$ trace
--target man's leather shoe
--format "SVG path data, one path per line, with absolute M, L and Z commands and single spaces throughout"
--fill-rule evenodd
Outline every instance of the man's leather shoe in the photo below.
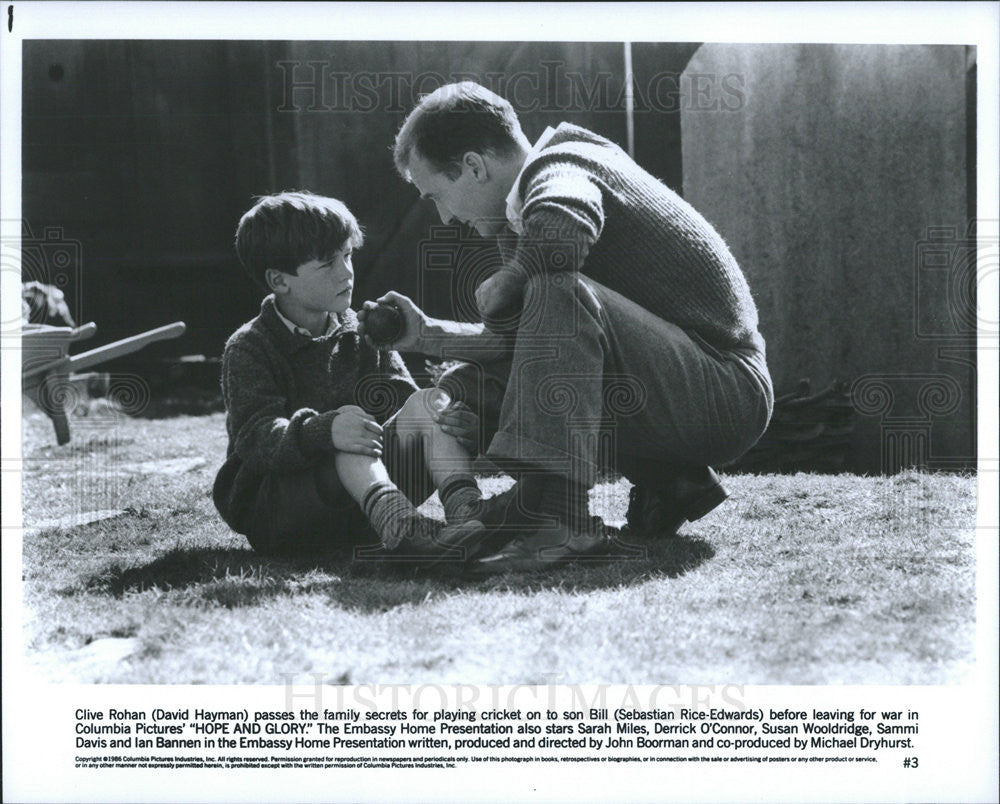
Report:
M 556 527 L 543 528 L 530 535 L 523 536 L 512 541 L 498 552 L 472 562 L 468 570 L 469 574 L 480 577 L 511 571 L 520 572 L 534 572 L 546 570 L 558 565 L 581 560 L 606 559 L 609 555 L 610 542 L 606 528 L 600 518 L 594 517 L 589 527 L 582 530 L 573 530 L 563 523 Z
M 700 519 L 727 499 L 729 494 L 712 468 L 707 466 L 694 468 L 684 472 L 662 485 L 639 483 L 631 489 L 629 507 L 626 516 L 626 531 L 633 535 L 673 537 L 686 522 Z
M 519 536 L 530 535 L 546 525 L 554 526 L 554 522 L 528 510 L 524 498 L 526 491 L 529 495 L 531 490 L 525 490 L 523 480 L 514 484 L 511 488 L 492 497 L 481 501 L 475 509 L 474 520 L 481 522 L 485 529 L 478 547 L 472 551 L 470 557 L 480 556 L 495 552 Z
M 536 513 L 538 498 L 537 490 L 527 487 L 530 481 L 520 480 L 507 490 L 481 502 L 479 513 L 475 518 L 490 529 L 500 529 L 523 532 L 536 530 L 552 521 L 541 514 Z

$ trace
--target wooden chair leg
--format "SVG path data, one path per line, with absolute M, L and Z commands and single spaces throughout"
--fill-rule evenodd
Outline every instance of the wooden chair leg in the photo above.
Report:
M 59 445 L 65 445 L 71 440 L 71 436 L 66 408 L 66 398 L 69 386 L 67 374 L 46 374 L 37 389 L 37 400 L 41 408 L 52 421 Z

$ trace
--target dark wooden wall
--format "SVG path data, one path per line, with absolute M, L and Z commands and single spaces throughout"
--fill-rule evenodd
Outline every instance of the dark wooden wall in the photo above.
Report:
M 420 95 L 452 80 L 475 79 L 512 100 L 529 139 L 565 119 L 626 144 L 623 43 L 451 42 L 32 41 L 23 44 L 23 153 L 24 275 L 63 287 L 78 320 L 99 323 L 93 346 L 178 319 L 188 322 L 187 335 L 142 351 L 141 360 L 185 354 L 220 355 L 227 334 L 255 314 L 261 297 L 244 276 L 231 246 L 236 223 L 255 196 L 292 188 L 343 198 L 366 228 L 367 244 L 356 256 L 356 305 L 393 288 L 415 297 L 431 315 L 471 317 L 473 281 L 497 262 L 491 244 L 457 228 L 441 227 L 433 208 L 395 174 L 390 151 L 396 131 Z M 975 405 L 970 339 L 909 338 L 913 237 L 898 224 L 909 205 L 926 210 L 927 223 L 962 223 L 974 202 L 974 59 L 968 71 L 958 49 L 943 49 L 949 69 L 912 70 L 884 60 L 900 49 L 858 47 L 823 74 L 818 56 L 785 65 L 745 63 L 746 47 L 698 47 L 697 43 L 633 43 L 636 160 L 679 192 L 686 185 L 692 202 L 718 226 L 745 267 L 760 308 L 775 381 L 786 392 L 803 375 L 822 385 L 834 377 L 928 370 L 941 346 L 966 399 L 962 414 L 936 425 L 937 451 L 960 463 L 974 455 Z M 740 104 L 711 112 L 683 100 L 697 72 L 711 79 L 739 77 Z M 913 155 L 929 153 L 943 179 L 922 192 L 881 202 L 896 182 L 914 183 Z M 877 466 L 880 432 L 859 432 L 854 450 L 864 466 Z M 787 116 L 825 121 L 804 139 L 780 127 Z M 423 258 L 442 243 L 458 256 L 443 270 Z M 874 232 L 868 261 L 859 261 L 851 248 L 861 232 Z M 786 252 L 765 242 L 778 229 L 803 248 Z M 828 79 L 839 70 L 850 76 L 852 91 L 834 93 Z M 914 141 L 942 131 L 943 149 L 915 148 Z M 909 95 L 882 85 L 904 79 Z M 683 164 L 681 115 L 688 107 Z M 928 126 L 932 109 L 939 109 L 940 126 Z M 816 293 L 821 278 L 833 293 Z M 863 210 L 858 199 L 877 199 Z M 775 213 L 779 201 L 793 210 Z
M 975 108 L 965 94 L 975 89 L 964 45 L 704 45 L 688 65 L 691 72 L 742 76 L 744 103 L 736 110 L 687 109 L 682 113 L 686 196 L 727 238 L 757 297 L 772 377 L 780 389 L 791 390 L 799 378 L 810 377 L 817 391 L 838 378 L 855 382 L 854 402 L 859 415 L 852 443 L 855 471 L 894 472 L 914 463 L 944 469 L 976 466 L 976 278 L 974 210 L 968 184 L 974 183 Z
M 470 78 L 498 90 L 513 101 L 529 139 L 564 120 L 583 125 L 625 145 L 626 129 L 623 95 L 624 59 L 622 43 L 79 41 L 26 41 L 23 77 L 23 213 L 40 258 L 25 262 L 26 277 L 55 281 L 68 292 L 80 320 L 95 320 L 101 328 L 94 345 L 180 318 L 190 325 L 185 338 L 151 347 L 143 355 L 220 354 L 226 335 L 256 312 L 260 296 L 245 280 L 231 246 L 236 223 L 256 195 L 288 189 L 306 189 L 344 199 L 365 227 L 368 241 L 356 257 L 357 303 L 393 288 L 420 298 L 431 314 L 466 316 L 469 288 L 443 272 L 423 273 L 418 258 L 429 237 L 445 236 L 432 206 L 418 202 L 416 192 L 396 175 L 389 152 L 397 130 L 419 96 L 450 80 Z M 635 115 L 637 157 L 647 168 L 679 190 L 681 178 L 679 113 L 659 103 L 648 109 L 640 102 Z M 662 73 L 679 74 L 697 45 L 645 44 L 633 46 L 636 81 L 647 85 Z M 70 242 L 71 264 L 55 264 L 49 253 L 60 237 Z M 490 246 L 455 230 L 467 249 L 480 253 Z

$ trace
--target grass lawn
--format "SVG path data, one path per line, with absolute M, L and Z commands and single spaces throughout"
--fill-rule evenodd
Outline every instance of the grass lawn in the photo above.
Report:
M 222 414 L 141 421 L 98 409 L 71 420 L 73 442 L 58 448 L 50 422 L 26 401 L 23 420 L 24 634 L 29 666 L 43 678 L 61 681 L 133 683 L 281 683 L 287 674 L 322 673 L 329 683 L 700 683 L 704 684 L 941 683 L 965 679 L 973 664 L 975 477 L 958 475 L 907 473 L 885 479 L 842 475 L 729 475 L 730 501 L 671 540 L 650 541 L 644 555 L 627 561 L 570 567 L 539 576 L 510 575 L 484 582 L 353 563 L 346 556 L 311 562 L 259 560 L 217 517 L 208 494 L 226 445 Z M 623 520 L 629 484 L 622 480 L 595 489 L 593 509 L 611 523 Z M 483 478 L 488 495 L 509 486 L 507 478 Z M 441 516 L 434 497 L 426 510 Z

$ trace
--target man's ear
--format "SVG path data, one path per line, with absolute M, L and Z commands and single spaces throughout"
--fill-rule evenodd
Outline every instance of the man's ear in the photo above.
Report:
M 464 154 L 462 161 L 463 167 L 470 169 L 474 177 L 478 182 L 482 183 L 486 181 L 490 178 L 490 174 L 487 163 L 482 155 L 474 151 L 469 151 Z
M 284 273 L 276 269 L 267 269 L 264 276 L 267 284 L 272 291 L 279 294 L 287 293 L 289 289 L 286 281 L 286 277 Z

